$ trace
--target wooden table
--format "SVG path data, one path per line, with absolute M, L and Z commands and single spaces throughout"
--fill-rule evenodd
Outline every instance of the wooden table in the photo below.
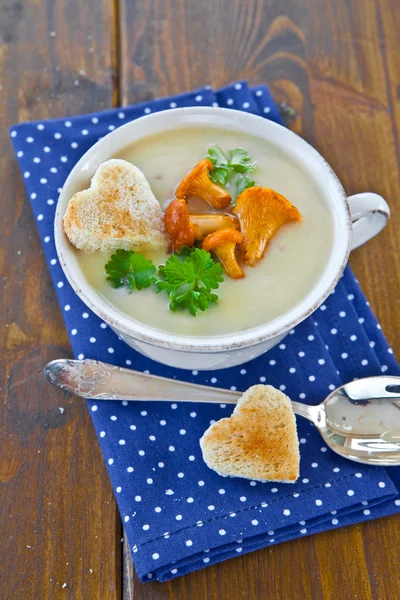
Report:
M 29 0 L 0 0 L 0 164 L 2 297 L 1 304 L 2 336 L 0 442 L 0 596 L 5 600 L 70 598 L 76 600 L 141 599 L 223 600 L 289 599 L 396 600 L 400 597 L 400 574 L 398 555 L 400 519 L 396 516 L 305 538 L 243 556 L 164 584 L 140 584 L 121 542 L 123 532 L 108 478 L 84 402 L 49 387 L 40 372 L 50 358 L 72 355 L 21 178 L 5 129 L 16 121 L 69 115 L 137 102 L 210 84 L 217 87 L 240 78 L 269 83 L 277 100 L 291 103 L 299 114 L 292 127 L 323 153 L 341 178 L 349 194 L 364 190 L 378 191 L 389 200 L 394 214 L 386 232 L 353 254 L 350 261 L 398 357 L 400 353 L 400 188 L 399 176 L 400 94 L 400 5 L 398 0 Z

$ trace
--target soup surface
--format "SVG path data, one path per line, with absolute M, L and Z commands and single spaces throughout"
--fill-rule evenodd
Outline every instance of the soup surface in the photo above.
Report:
M 199 312 L 195 318 L 186 312 L 171 312 L 168 307 L 168 297 L 164 291 L 156 295 L 152 289 L 146 289 L 129 294 L 123 289 L 114 289 L 107 283 L 104 267 L 112 253 L 86 254 L 78 251 L 79 261 L 89 283 L 112 305 L 130 317 L 156 328 L 180 334 L 202 336 L 225 334 L 251 328 L 270 321 L 292 309 L 313 287 L 321 275 L 330 255 L 333 237 L 331 216 L 313 182 L 298 164 L 262 139 L 220 129 L 199 127 L 172 131 L 152 136 L 126 147 L 117 157 L 131 162 L 143 171 L 163 209 L 169 203 L 178 184 L 194 164 L 205 157 L 209 146 L 216 144 L 226 151 L 239 147 L 245 148 L 258 166 L 251 176 L 260 186 L 274 188 L 298 208 L 304 221 L 285 224 L 272 240 L 262 260 L 254 267 L 245 267 L 245 279 L 233 280 L 226 275 L 218 290 L 219 301 L 204 312 Z M 146 256 L 156 264 L 163 264 L 169 256 L 162 252 L 147 252 Z M 208 205 L 196 205 L 189 203 L 192 212 L 211 212 Z

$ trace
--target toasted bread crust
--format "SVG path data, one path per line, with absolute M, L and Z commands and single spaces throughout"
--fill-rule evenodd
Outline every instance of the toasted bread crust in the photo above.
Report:
M 284 394 L 271 386 L 257 385 L 248 389 L 239 400 L 231 417 L 222 419 L 208 428 L 200 441 L 203 457 L 207 465 L 221 475 L 241 477 L 261 481 L 276 481 L 294 483 L 299 475 L 299 451 L 295 417 L 292 408 L 290 399 Z
M 129 162 L 118 159 L 112 159 L 100 165 L 92 179 L 90 188 L 77 193 L 70 200 L 63 221 L 64 231 L 73 245 L 86 252 L 93 252 L 97 250 L 134 249 L 140 250 L 166 248 L 168 242 L 164 227 L 162 210 L 143 173 Z

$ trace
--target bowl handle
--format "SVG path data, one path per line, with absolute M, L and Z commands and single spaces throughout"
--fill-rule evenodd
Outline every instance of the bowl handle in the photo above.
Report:
M 350 205 L 353 232 L 351 249 L 353 250 L 366 242 L 379 233 L 386 225 L 390 217 L 390 209 L 388 204 L 380 195 L 369 192 L 365 192 L 348 197 L 349 207 Z

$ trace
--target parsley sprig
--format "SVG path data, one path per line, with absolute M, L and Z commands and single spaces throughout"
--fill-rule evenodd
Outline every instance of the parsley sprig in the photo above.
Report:
M 214 262 L 210 254 L 203 249 L 196 248 L 190 249 L 185 247 L 179 252 L 174 254 L 167 260 L 165 265 L 159 267 L 158 272 L 161 278 L 155 281 L 157 292 L 166 291 L 170 301 L 169 307 L 171 311 L 188 310 L 194 317 L 199 310 L 203 311 L 207 309 L 211 303 L 217 302 L 219 296 L 211 291 L 216 290 L 223 279 L 223 270 L 220 264 Z
M 111 257 L 109 261 L 105 266 L 105 270 L 107 274 L 107 279 L 112 287 L 117 288 L 124 287 L 128 293 L 132 293 L 135 289 L 139 290 L 150 287 L 154 280 L 154 274 L 156 269 L 151 260 L 146 259 L 144 255 L 131 250 L 127 251 L 119 248 Z
M 257 165 L 252 161 L 250 156 L 245 149 L 239 148 L 229 151 L 227 156 L 220 147 L 213 145 L 208 150 L 207 158 L 212 162 L 214 167 L 209 175 L 211 180 L 215 183 L 227 187 L 235 186 L 237 196 L 244 190 L 255 185 L 255 181 L 250 179 L 246 174 L 253 172 Z
M 117 250 L 111 257 L 105 268 L 107 279 L 112 287 L 117 288 L 124 287 L 128 293 L 150 287 L 154 282 L 156 294 L 165 290 L 169 297 L 169 307 L 171 311 L 188 310 L 194 317 L 200 311 L 206 310 L 211 304 L 218 301 L 218 295 L 213 292 L 223 280 L 223 270 L 220 264 L 215 262 L 209 253 L 202 249 L 184 247 L 178 252 L 169 257 L 165 264 L 158 267 L 158 278 L 154 277 L 156 269 L 151 260 L 146 259 L 144 255 L 133 251 Z

